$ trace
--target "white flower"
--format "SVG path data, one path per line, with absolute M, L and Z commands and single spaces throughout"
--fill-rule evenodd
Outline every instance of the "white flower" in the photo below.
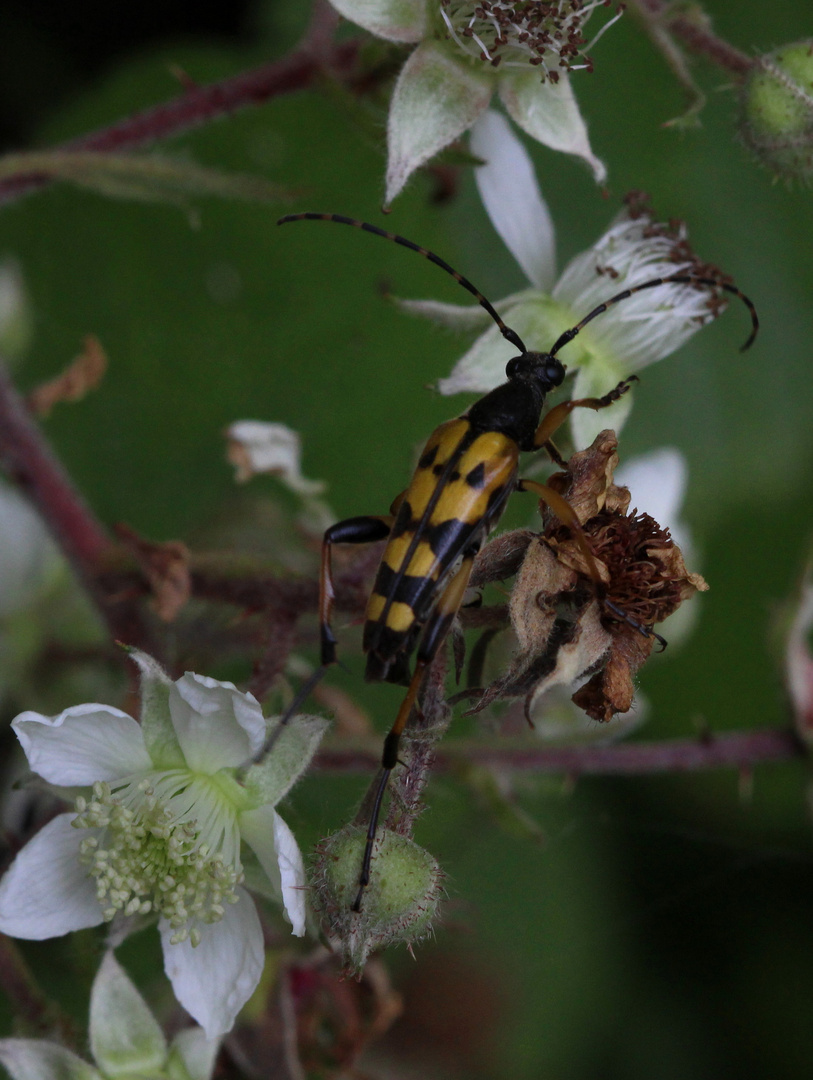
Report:
M 278 476 L 295 493 L 305 496 L 323 494 L 326 484 L 322 481 L 309 480 L 301 473 L 301 439 L 295 431 L 283 424 L 256 420 L 245 420 L 232 423 L 226 431 L 229 461 L 235 466 L 237 482 L 243 482 L 260 473 L 269 473 Z
M 301 439 L 296 431 L 280 423 L 256 420 L 243 420 L 232 423 L 225 431 L 227 442 L 227 458 L 236 470 L 235 480 L 242 484 L 258 474 L 276 475 L 284 485 L 302 500 L 304 525 L 310 531 L 321 533 L 336 520 L 333 512 L 326 502 L 320 498 L 327 486 L 324 481 L 312 480 L 304 476 L 301 469 Z
M 471 143 L 473 151 L 488 163 L 474 171 L 481 196 L 495 227 L 529 279 L 531 287 L 494 305 L 505 321 L 531 349 L 549 349 L 560 334 L 616 293 L 656 277 L 699 271 L 682 226 L 657 224 L 640 198 L 629 198 L 627 207 L 592 248 L 574 258 L 556 281 L 553 224 L 539 189 L 528 154 L 502 116 L 490 111 L 474 127 Z M 669 355 L 724 308 L 722 297 L 708 288 L 674 282 L 645 290 L 613 306 L 590 322 L 562 352 L 568 368 L 577 368 L 572 397 L 602 396 L 628 375 Z M 439 381 L 438 387 L 444 395 L 465 391 L 486 392 L 505 380 L 505 365 L 510 354 L 497 326 L 492 324 L 457 363 L 450 377 Z M 598 413 L 587 409 L 575 409 L 570 419 L 576 448 L 587 447 L 602 428 L 620 429 L 632 405 L 632 393 L 627 393 L 616 404 Z M 400 301 L 405 309 L 431 317 L 452 327 L 469 328 L 490 322 L 484 309 L 420 301 Z
M 615 472 L 615 484 L 628 488 L 631 496 L 631 505 L 650 515 L 662 526 L 669 529 L 673 539 L 681 549 L 687 562 L 693 562 L 693 547 L 688 526 L 680 517 L 688 482 L 688 464 L 682 452 L 675 447 L 663 447 L 633 458 L 621 464 Z
M 580 156 L 589 163 L 599 184 L 607 176 L 603 163 L 592 154 L 586 129 L 568 79 L 568 71 L 593 67 L 581 29 L 596 8 L 605 6 L 604 0 L 555 0 L 543 4 L 535 0 L 330 0 L 342 15 L 378 36 L 397 43 L 413 43 L 417 45 L 403 67 L 393 91 L 388 124 L 387 204 L 400 192 L 412 172 L 464 133 L 486 109 L 496 89 L 513 120 L 529 135 L 551 148 Z M 594 43 L 618 15 L 597 33 Z
M 126 1077 L 144 1080 L 209 1080 L 213 1071 L 220 1040 L 208 1040 L 200 1027 L 185 1029 L 178 1033 L 169 1046 L 160 1027 L 136 988 L 116 960 L 112 952 L 107 952 L 93 983 L 90 1006 L 89 1041 L 95 1067 L 61 1045 L 43 1040 L 14 1038 L 0 1039 L 0 1060 L 14 1080 L 121 1080 Z
M 131 652 L 141 671 L 141 724 L 119 709 L 97 704 L 73 706 L 54 718 L 26 711 L 11 723 L 33 771 L 55 786 L 90 790 L 76 797 L 76 811 L 58 815 L 23 848 L 0 883 L 0 931 L 15 937 L 42 940 L 108 921 L 118 915 L 157 915 L 166 971 L 178 1000 L 212 1038 L 226 1032 L 259 981 L 264 961 L 262 932 L 254 903 L 242 885 L 244 874 L 241 840 L 250 848 L 257 863 L 251 885 L 280 898 L 295 935 L 305 932 L 305 880 L 301 854 L 292 833 L 274 807 L 307 767 L 325 728 L 325 720 L 299 716 L 283 730 L 272 752 L 253 765 L 266 743 L 268 729 L 257 700 L 229 683 L 190 673 L 172 683 L 150 656 Z
M 795 727 L 799 736 L 808 746 L 813 740 L 813 657 L 810 644 L 813 625 L 813 577 L 808 566 L 793 604 L 794 608 L 791 613 L 791 621 L 785 648 L 784 664 L 785 684 L 793 711 Z

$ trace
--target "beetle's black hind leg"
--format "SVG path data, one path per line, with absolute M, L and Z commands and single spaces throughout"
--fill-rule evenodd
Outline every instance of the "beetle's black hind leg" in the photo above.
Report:
M 461 606 L 471 574 L 474 558 L 480 548 L 478 544 L 465 553 L 462 563 L 444 590 L 430 619 L 426 625 L 416 657 L 415 670 L 395 721 L 385 740 L 382 758 L 382 769 L 370 814 L 357 894 L 352 906 L 353 911 L 360 912 L 365 889 L 370 881 L 372 855 L 383 799 L 391 773 L 397 764 L 401 736 L 414 706 L 425 672 L 436 656 L 446 637 L 454 618 Z
M 388 538 L 392 527 L 393 518 L 389 516 L 362 516 L 346 519 L 336 523 L 326 530 L 322 543 L 319 597 L 320 645 L 320 665 L 300 688 L 264 747 L 263 754 L 268 752 L 276 742 L 285 726 L 296 713 L 318 684 L 330 666 L 337 662 L 336 649 L 337 640 L 331 626 L 331 621 L 335 592 L 332 569 L 331 548 L 334 543 L 355 544 L 369 543 Z

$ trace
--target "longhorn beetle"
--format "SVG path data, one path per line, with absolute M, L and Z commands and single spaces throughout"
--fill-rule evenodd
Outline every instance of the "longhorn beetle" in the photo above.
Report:
M 300 690 L 276 731 L 296 710 L 336 658 L 336 639 L 330 626 L 334 594 L 330 547 L 335 543 L 359 544 L 388 539 L 369 599 L 363 635 L 367 681 L 389 681 L 409 687 L 384 743 L 380 777 L 372 804 L 354 911 L 359 911 L 370 876 L 373 849 L 382 803 L 390 775 L 398 762 L 399 744 L 427 668 L 438 652 L 463 601 L 475 556 L 502 514 L 512 491 L 534 491 L 575 535 L 597 584 L 602 580 L 575 513 L 563 497 L 544 484 L 518 478 L 519 452 L 545 449 L 557 464 L 565 464 L 550 440 L 574 408 L 604 409 L 626 393 L 635 376 L 624 380 L 602 397 L 561 402 L 541 418 L 546 395 L 563 382 L 566 368 L 556 355 L 594 318 L 637 292 L 670 282 L 720 288 L 742 299 L 751 314 L 752 330 L 741 351 L 751 346 L 760 327 L 754 305 L 734 284 L 687 272 L 654 278 L 613 295 L 559 336 L 549 352 L 531 352 L 475 286 L 436 254 L 400 236 L 361 221 L 334 214 L 302 213 L 283 216 L 277 224 L 301 220 L 327 221 L 353 226 L 415 251 L 451 275 L 488 312 L 508 342 L 520 351 L 506 365 L 506 380 L 475 403 L 461 416 L 440 425 L 428 439 L 408 488 L 394 500 L 389 516 L 357 516 L 337 523 L 326 530 L 322 546 L 319 609 L 322 665 Z M 615 618 L 624 619 L 646 636 L 653 636 L 651 628 L 636 623 L 614 605 L 606 604 Z M 416 653 L 413 672 L 409 660 Z

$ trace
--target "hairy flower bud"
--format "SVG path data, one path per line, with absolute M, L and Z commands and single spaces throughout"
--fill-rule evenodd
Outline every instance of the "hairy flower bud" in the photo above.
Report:
M 809 181 L 813 178 L 813 38 L 779 48 L 757 59 L 743 87 L 741 101 L 742 108 L 741 135 L 747 146 L 754 151 L 758 159 L 778 176 Z
M 322 914 L 324 927 L 330 936 L 337 939 L 346 964 L 354 971 L 360 971 L 371 953 L 393 943 L 412 944 L 428 934 L 439 903 L 442 872 L 436 860 L 411 840 L 390 830 L 380 829 L 372 851 L 375 871 L 361 898 L 361 911 L 354 911 L 353 906 L 359 891 L 359 877 L 366 840 L 366 828 L 350 824 L 320 844 L 314 875 L 315 902 Z

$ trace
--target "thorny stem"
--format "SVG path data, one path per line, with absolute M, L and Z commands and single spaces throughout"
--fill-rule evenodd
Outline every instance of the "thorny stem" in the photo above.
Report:
M 212 84 L 192 87 L 179 96 L 113 124 L 61 144 L 60 149 L 108 151 L 137 148 L 171 137 L 251 105 L 261 105 L 273 97 L 305 88 L 324 71 L 343 72 L 349 69 L 356 57 L 357 43 L 352 41 L 334 44 L 331 37 L 338 17 L 324 0 L 318 0 L 310 26 L 299 46 L 284 58 Z M 50 178 L 29 172 L 0 182 L 0 205 L 47 184 Z
M 527 738 L 494 740 L 464 739 L 447 739 L 434 749 L 433 771 L 450 773 L 464 763 L 520 772 L 566 775 L 572 777 L 588 775 L 648 775 L 671 772 L 693 772 L 710 769 L 731 768 L 746 771 L 761 764 L 806 758 L 808 750 L 792 729 L 768 728 L 763 730 L 710 734 L 695 738 L 592 746 L 547 748 Z M 314 760 L 316 770 L 337 774 L 365 772 L 377 767 L 380 759 L 380 742 L 365 738 L 362 742 L 326 740 Z
M 631 0 L 644 22 L 659 32 L 667 30 L 680 39 L 686 47 L 696 54 L 704 57 L 739 79 L 744 78 L 753 66 L 753 59 L 714 34 L 704 22 L 702 15 L 693 18 L 680 13 L 680 9 L 674 14 L 670 13 L 672 5 L 663 0 Z M 653 39 L 657 40 L 658 34 L 652 33 Z
M 36 507 L 108 626 L 114 639 L 146 645 L 146 635 L 139 618 L 130 605 L 112 605 L 98 575 L 103 560 L 110 547 L 110 541 L 103 527 L 74 486 L 67 473 L 54 454 L 23 400 L 14 387 L 4 367 L 0 363 L 0 467 L 20 488 Z

